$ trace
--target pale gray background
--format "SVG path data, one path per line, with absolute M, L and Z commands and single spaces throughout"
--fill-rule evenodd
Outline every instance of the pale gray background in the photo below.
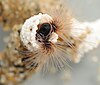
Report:
M 63 81 L 58 74 L 52 75 L 49 77 L 43 78 L 45 79 L 38 77 L 40 76 L 33 75 L 28 81 L 23 84 L 26 85 L 100 85 L 100 82 L 97 81 L 97 75 L 98 77 L 97 69 L 99 65 L 100 67 L 100 63 L 93 63 L 91 59 L 92 56 L 96 56 L 100 57 L 100 45 L 98 48 L 85 55 L 84 56 L 84 57 L 80 63 L 76 64 L 71 64 L 71 65 L 73 69 L 71 71 L 72 79 L 70 81 L 66 82 Z M 83 21 L 92 21 L 97 19 L 100 18 L 100 0 L 65 0 L 65 3 L 69 5 L 74 14 L 73 14 L 78 20 Z M 6 33 L 6 35 L 3 33 L 1 29 L 0 30 L 0 50 L 4 48 L 4 43 L 2 41 L 3 37 L 4 37 L 9 34 Z

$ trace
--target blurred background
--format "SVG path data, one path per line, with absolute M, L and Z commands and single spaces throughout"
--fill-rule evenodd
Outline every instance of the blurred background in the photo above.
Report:
M 53 74 L 48 77 L 44 78 L 41 78 L 40 75 L 36 74 L 37 75 L 32 75 L 32 77 L 27 80 L 27 81 L 22 84 L 25 85 L 100 85 L 100 45 L 99 47 L 95 49 L 87 54 L 85 54 L 81 61 L 79 63 L 75 64 L 73 62 L 70 66 L 73 68 L 70 71 L 70 72 L 61 73 Z M 100 0 L 63 0 L 64 4 L 68 5 L 68 7 L 72 10 L 73 14 L 75 17 L 76 18 L 80 21 L 94 21 L 100 18 Z M 6 45 L 5 45 L 3 41 L 4 37 L 9 35 L 9 32 L 4 32 L 2 31 L 4 30 L 0 29 L 0 51 L 5 48 Z M 0 27 L 1 28 L 3 27 Z

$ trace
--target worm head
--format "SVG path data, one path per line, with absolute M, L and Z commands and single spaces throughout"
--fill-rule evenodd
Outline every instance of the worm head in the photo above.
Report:
M 66 65 L 68 65 L 67 61 L 68 59 L 66 48 L 70 46 L 66 42 L 68 41 L 66 41 L 69 36 L 70 30 L 70 18 L 67 14 L 67 17 L 65 12 L 64 14 L 66 15 L 63 15 L 62 16 L 62 12 L 58 12 L 50 15 L 46 14 L 43 14 L 39 13 L 38 15 L 34 15 L 34 16 L 26 20 L 22 27 L 20 34 L 20 37 L 23 44 L 28 50 L 31 53 L 24 53 L 25 56 L 27 56 L 23 58 L 23 60 L 25 63 L 27 68 L 30 69 L 30 68 L 33 69 L 35 67 L 39 67 L 40 70 L 40 68 L 44 71 L 50 71 L 51 68 L 53 68 L 57 70 L 61 70 Z M 62 17 L 63 16 L 64 16 L 66 17 Z
M 42 47 L 48 44 L 49 45 L 51 43 L 56 43 L 58 38 L 58 36 L 55 32 L 54 33 L 55 29 L 52 23 L 52 17 L 47 14 L 40 14 L 42 13 L 39 14 L 34 16 L 26 20 L 26 21 L 23 26 L 21 30 L 21 34 L 20 36 L 23 43 L 30 51 L 36 50 L 37 48 L 37 50 Z

